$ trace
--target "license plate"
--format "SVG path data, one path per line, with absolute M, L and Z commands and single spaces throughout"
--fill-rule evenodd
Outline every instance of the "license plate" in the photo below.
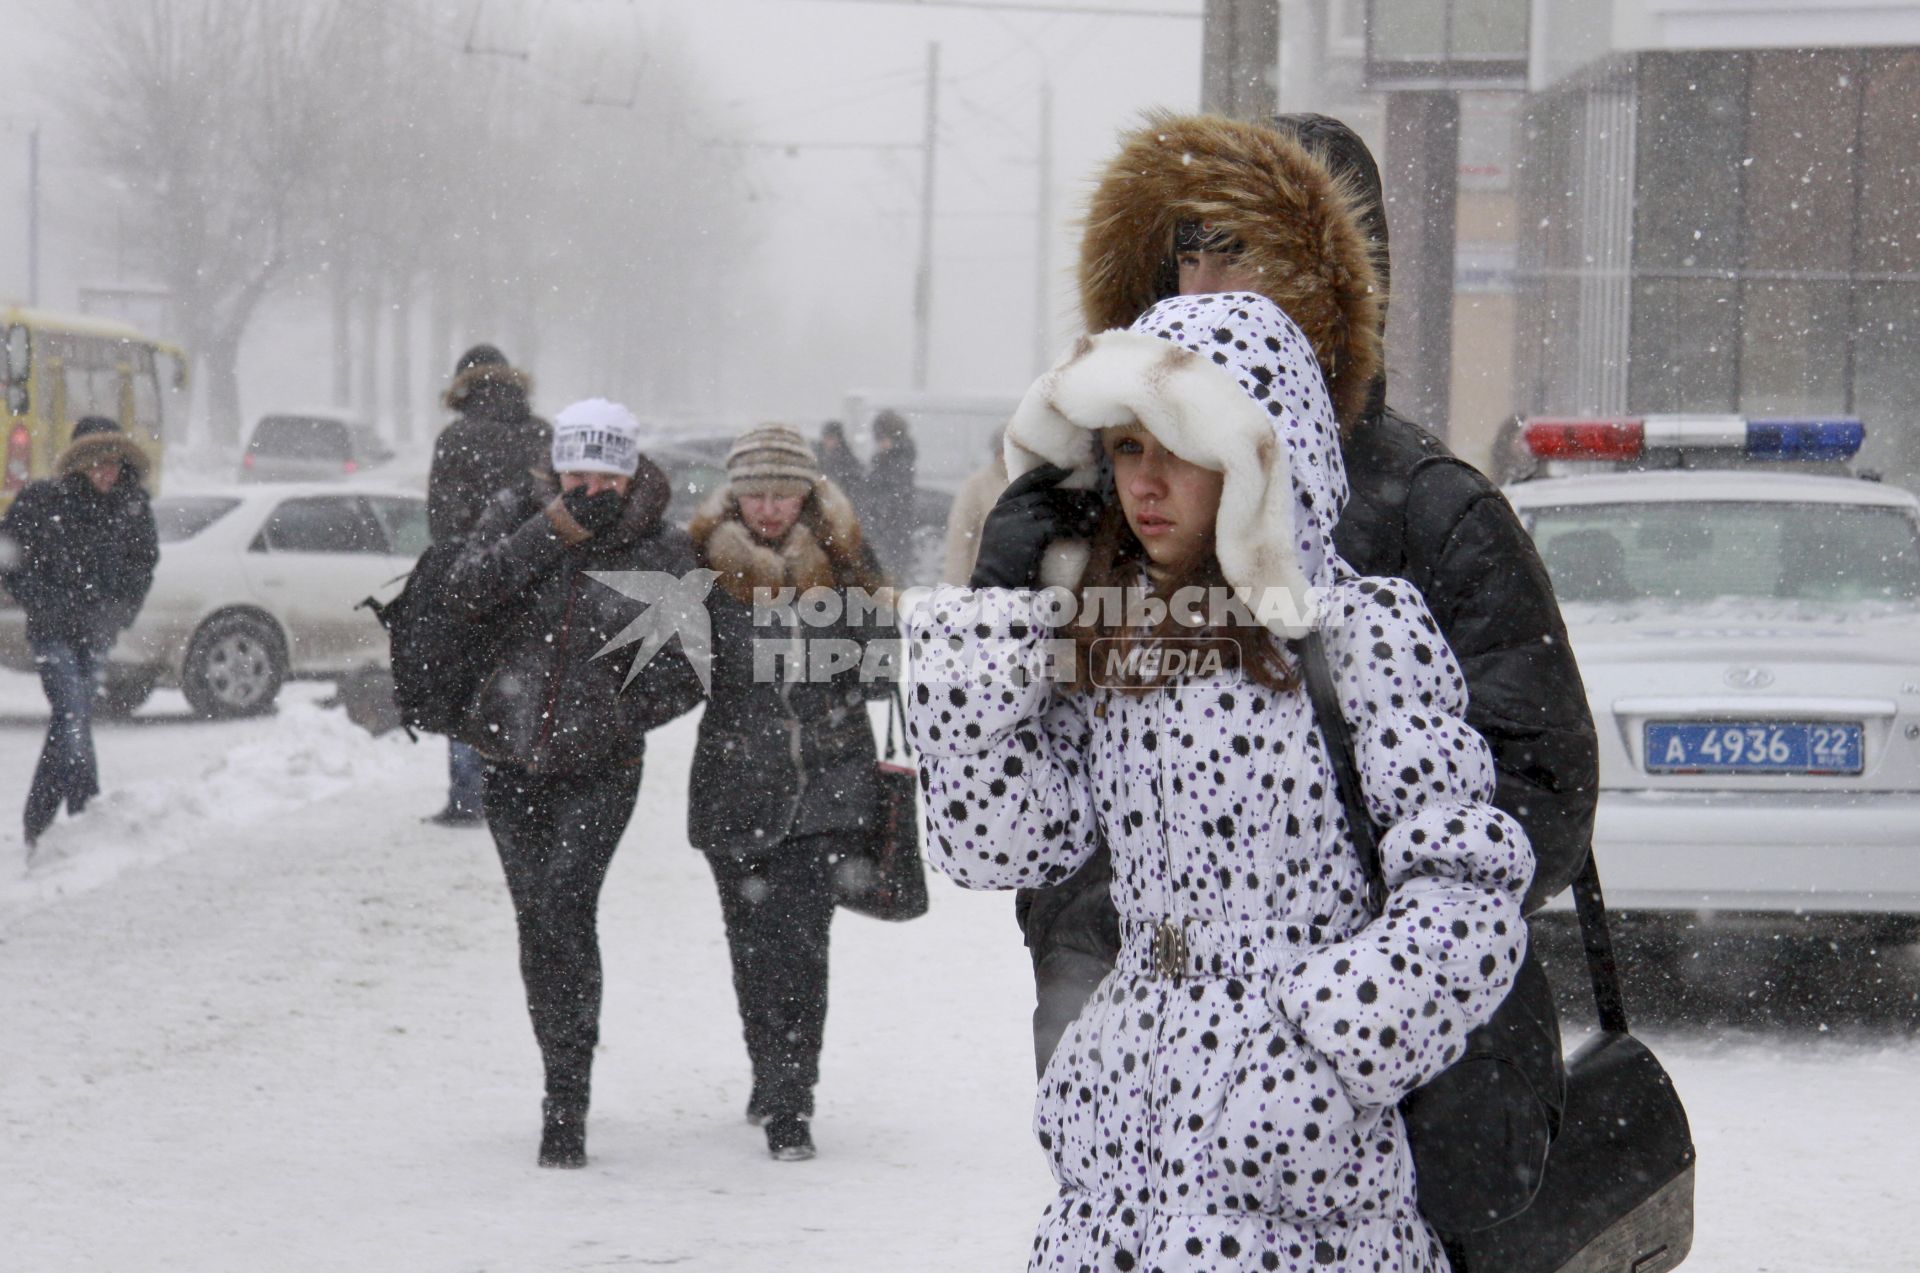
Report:
M 1645 768 L 1650 773 L 1745 773 L 1835 775 L 1857 775 L 1863 771 L 1863 725 L 1850 722 L 1647 722 L 1644 728 Z

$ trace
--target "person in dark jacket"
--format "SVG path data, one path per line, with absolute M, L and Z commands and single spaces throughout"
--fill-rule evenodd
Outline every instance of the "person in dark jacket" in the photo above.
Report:
M 1079 268 L 1083 316 L 1089 332 L 1124 326 L 1169 294 L 1246 289 L 1279 302 L 1312 338 L 1340 423 L 1351 496 L 1335 529 L 1335 548 L 1361 574 L 1402 577 L 1419 589 L 1470 685 L 1466 721 L 1489 741 L 1497 769 L 1495 804 L 1523 824 L 1538 860 L 1525 905 L 1529 915 L 1572 882 L 1589 850 L 1598 787 L 1596 738 L 1584 690 L 1546 572 L 1528 535 L 1496 488 L 1427 432 L 1385 406 L 1385 376 L 1354 370 L 1379 366 L 1386 306 L 1372 330 L 1290 300 L 1295 222 L 1273 153 L 1276 134 L 1292 136 L 1347 182 L 1376 251 L 1375 268 L 1384 286 L 1388 276 L 1387 232 L 1379 171 L 1362 141 L 1339 121 L 1316 115 L 1283 117 L 1273 129 L 1210 117 L 1156 116 L 1126 139 L 1093 193 Z M 1015 907 L 1034 961 L 1036 979 L 1035 1044 L 1043 1064 L 1117 955 L 1120 935 L 1109 894 L 1110 866 L 1102 851 L 1073 878 L 1054 888 L 1023 891 Z M 1496 1022 L 1558 1077 L 1559 1043 L 1550 990 L 1531 951 Z
M 455 375 L 443 401 L 459 415 L 436 438 L 427 491 L 430 533 L 437 542 L 469 534 L 491 499 L 501 490 L 528 482 L 534 470 L 544 465 L 551 442 L 551 427 L 532 413 L 529 401 L 530 377 L 513 367 L 495 346 L 480 343 L 464 353 L 456 363 Z M 446 807 L 426 820 L 445 826 L 477 826 L 482 820 L 482 765 L 478 753 L 461 741 L 449 739 L 449 787 Z
M 891 601 L 852 507 L 796 431 L 777 425 L 754 429 L 735 441 L 727 459 L 728 480 L 689 525 L 702 564 L 718 573 L 708 602 L 714 649 L 711 699 L 700 724 L 690 783 L 689 840 L 706 855 L 718 888 L 753 1083 L 747 1118 L 764 1126 L 770 1154 L 781 1161 L 812 1158 L 811 1118 L 826 1016 L 829 936 L 835 904 L 834 867 L 870 826 L 876 799 L 876 749 L 865 703 L 886 695 L 892 679 L 872 657 L 892 652 Z M 798 602 L 774 604 L 782 589 L 794 589 Z
M 521 970 L 545 1074 L 541 1166 L 583 1166 L 592 1054 L 597 1041 L 602 979 L 596 929 L 597 899 L 613 854 L 631 816 L 641 779 L 646 733 L 691 709 L 703 696 L 700 681 L 680 643 L 667 643 L 628 676 L 632 658 L 605 649 L 642 614 L 640 605 L 589 572 L 654 571 L 684 579 L 696 566 L 687 535 L 662 520 L 671 492 L 664 474 L 639 452 L 639 425 L 623 406 L 593 399 L 559 413 L 551 450 L 551 471 L 499 493 L 474 526 L 447 584 L 496 650 L 491 669 L 476 690 L 458 732 L 485 757 L 484 812 L 503 866 L 518 925 Z
M 858 509 L 860 505 L 860 494 L 866 482 L 866 469 L 854 451 L 846 435 L 844 424 L 838 420 L 829 420 L 822 427 L 816 450 L 822 474 L 842 490 Z
M 30 853 L 63 804 L 76 816 L 100 789 L 90 721 L 98 668 L 122 631 L 133 623 L 150 589 L 158 556 L 156 526 L 144 482 L 150 466 L 145 453 L 110 419 L 86 416 L 75 425 L 71 442 L 55 462 L 56 477 L 30 484 L 19 493 L 0 526 L 15 551 L 4 583 L 25 611 L 26 633 L 51 709 L 47 736 L 31 783 L 24 815 L 24 838 Z
M 871 427 L 875 447 L 862 490 L 855 495 L 869 541 L 877 546 L 880 560 L 894 576 L 907 583 L 906 572 L 915 564 L 912 559 L 912 539 L 917 526 L 916 493 L 917 471 L 917 450 L 906 418 L 892 410 L 882 410 L 874 417 Z

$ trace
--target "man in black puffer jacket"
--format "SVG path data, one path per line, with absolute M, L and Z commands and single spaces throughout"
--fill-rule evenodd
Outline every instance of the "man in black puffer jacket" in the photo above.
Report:
M 1588 705 L 1546 572 L 1517 517 L 1495 487 L 1432 436 L 1384 405 L 1384 379 L 1357 381 L 1345 374 L 1341 348 L 1316 346 L 1340 420 L 1351 495 L 1335 533 L 1336 548 L 1359 573 L 1403 577 L 1419 588 L 1469 681 L 1468 722 L 1488 740 L 1497 764 L 1496 804 L 1524 825 L 1539 863 L 1526 905 L 1529 914 L 1570 884 L 1588 854 L 1597 790 L 1596 741 Z M 1080 263 L 1083 317 L 1092 332 L 1125 325 L 1156 301 L 1176 292 L 1263 291 L 1262 279 L 1287 277 L 1286 192 L 1258 150 L 1241 148 L 1240 135 L 1199 120 L 1156 119 L 1128 139 L 1095 191 Z M 1036 966 L 1036 1058 L 1041 1067 L 1119 950 L 1118 924 L 1108 891 L 1110 868 L 1104 851 L 1063 886 L 1021 893 L 1016 909 Z M 1545 977 L 1531 952 L 1497 1021 L 1543 1102 L 1557 1114 L 1561 1098 L 1558 1030 Z M 1378 169 L 1361 140 L 1337 120 L 1309 115 L 1283 117 L 1278 124 L 1354 187 L 1358 213 L 1377 246 L 1376 269 L 1387 277 L 1387 234 Z
M 144 603 L 158 559 L 156 526 L 144 484 L 150 461 L 112 419 L 86 416 L 75 425 L 70 445 L 57 457 L 55 478 L 33 483 L 20 492 L 0 525 L 15 551 L 4 582 L 25 611 L 27 636 L 51 708 L 47 738 L 33 777 L 24 814 L 24 838 L 30 853 L 63 804 L 76 815 L 99 790 L 98 768 L 90 727 L 96 670 Z
M 696 568 L 689 536 L 662 520 L 671 492 L 665 475 L 639 452 L 639 426 L 624 406 L 596 399 L 570 406 L 557 418 L 549 472 L 500 493 L 478 520 L 446 583 L 495 652 L 458 732 L 485 757 L 484 812 L 504 869 L 518 923 L 521 969 L 547 1084 L 539 1162 L 550 1167 L 582 1167 L 593 1048 L 597 1041 L 602 979 L 596 929 L 597 897 L 638 795 L 647 732 L 693 708 L 704 689 L 678 641 L 659 649 L 628 679 L 634 656 L 606 649 L 641 613 L 641 605 L 589 573 L 651 571 L 682 578 Z
M 427 490 L 429 527 L 435 542 L 466 536 L 499 491 L 527 483 L 535 470 L 544 466 L 551 441 L 551 426 L 532 413 L 529 398 L 531 380 L 491 344 L 478 344 L 461 354 L 444 402 L 460 415 L 436 437 Z M 477 825 L 482 819 L 481 760 L 473 749 L 457 739 L 449 739 L 449 794 L 444 808 L 426 820 L 445 826 Z

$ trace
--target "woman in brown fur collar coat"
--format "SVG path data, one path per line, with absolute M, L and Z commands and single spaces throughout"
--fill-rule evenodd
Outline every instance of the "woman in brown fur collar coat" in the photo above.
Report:
M 747 1117 L 765 1125 L 770 1154 L 789 1162 L 814 1155 L 809 1129 L 826 1009 L 829 932 L 834 908 L 833 865 L 866 832 L 875 802 L 876 749 L 865 703 L 888 692 L 878 659 L 892 655 L 893 619 L 865 604 L 885 597 L 875 559 L 846 495 L 822 475 L 813 451 L 797 431 L 769 425 L 741 436 L 727 457 L 729 480 L 689 526 L 701 563 L 719 574 L 708 600 L 713 642 L 711 699 L 701 722 L 691 778 L 689 839 L 707 855 L 720 893 L 738 1003 L 754 1079 Z

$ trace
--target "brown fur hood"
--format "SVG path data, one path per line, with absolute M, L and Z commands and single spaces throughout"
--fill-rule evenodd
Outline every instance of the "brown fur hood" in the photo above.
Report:
M 861 527 L 851 502 L 836 484 L 824 478 L 817 481 L 798 522 L 779 549 L 760 543 L 740 519 L 738 503 L 726 486 L 710 497 L 690 522 L 688 529 L 703 564 L 719 572 L 716 584 L 734 598 L 750 605 L 756 588 L 877 587 L 880 582 L 865 549 Z
M 138 444 L 123 432 L 95 432 L 73 441 L 56 458 L 55 471 L 60 477 L 81 472 L 103 461 L 116 460 L 131 468 L 143 483 L 151 471 L 151 460 Z
M 506 365 L 482 362 L 468 368 L 456 377 L 445 393 L 443 401 L 449 409 L 466 412 L 477 403 L 493 399 L 515 401 L 524 406 L 531 392 L 532 380 L 526 372 Z
M 1177 222 L 1205 221 L 1244 244 L 1244 261 L 1262 280 L 1257 290 L 1279 305 L 1308 337 L 1321 366 L 1338 420 L 1348 427 L 1365 413 L 1371 383 L 1382 370 L 1381 320 L 1385 298 L 1358 210 L 1360 197 L 1295 140 L 1270 128 L 1217 116 L 1184 116 L 1151 111 L 1142 127 L 1123 136 L 1121 150 L 1102 172 L 1090 203 L 1080 250 L 1079 281 L 1083 319 L 1091 334 L 1127 326 L 1151 305 L 1176 291 L 1170 250 Z

